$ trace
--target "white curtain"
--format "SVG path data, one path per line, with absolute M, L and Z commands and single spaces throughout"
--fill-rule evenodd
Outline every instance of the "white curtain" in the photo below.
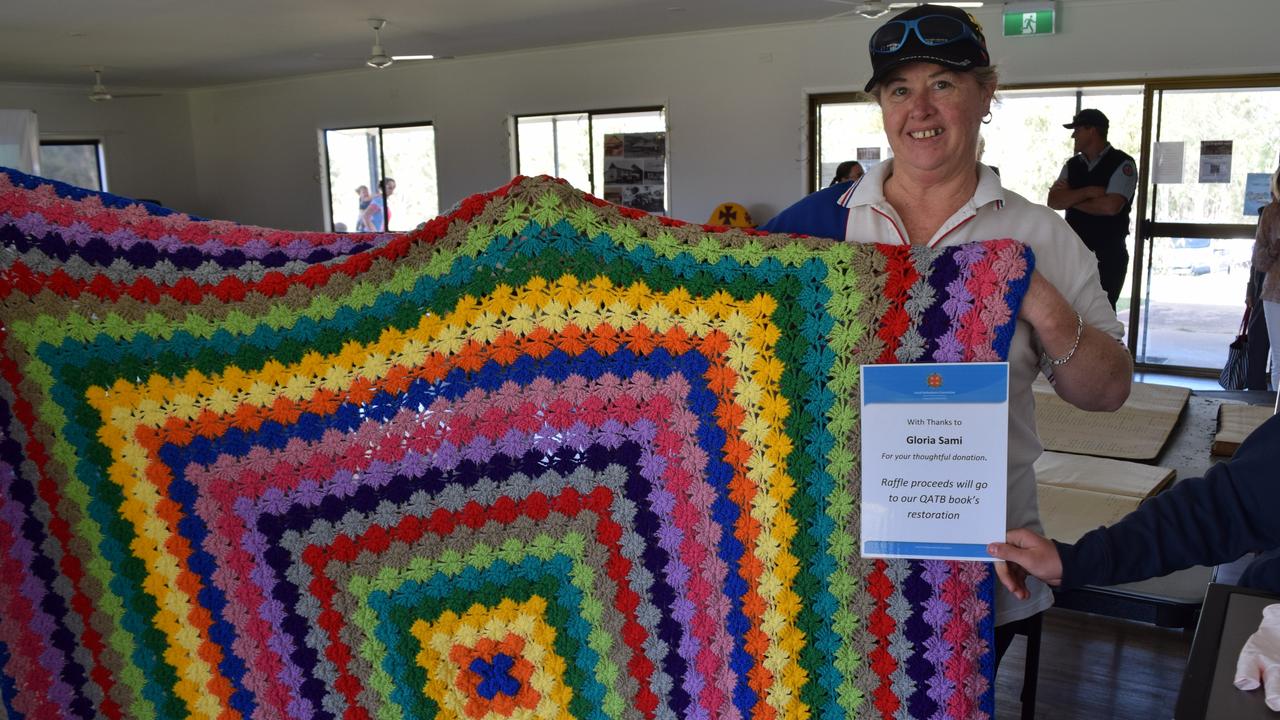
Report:
M 0 109 L 0 166 L 12 168 L 31 174 L 39 175 L 39 138 L 36 112 L 29 110 Z

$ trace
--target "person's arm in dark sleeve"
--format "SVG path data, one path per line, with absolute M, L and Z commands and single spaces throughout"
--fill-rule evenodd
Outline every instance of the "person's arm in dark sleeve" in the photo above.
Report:
M 1062 588 L 1088 584 L 1107 585 L 1144 580 L 1196 565 L 1207 565 L 1233 561 L 1248 552 L 1280 547 L 1280 416 L 1274 416 L 1249 435 L 1231 460 L 1214 466 L 1203 478 L 1190 478 L 1148 500 L 1114 526 L 1090 531 L 1073 545 L 1056 543 L 1063 567 Z
M 773 233 L 797 234 L 845 241 L 849 210 L 838 203 L 839 198 L 850 188 L 853 182 L 845 182 L 829 187 L 806 196 L 781 212 L 773 218 L 758 228 L 763 231 Z

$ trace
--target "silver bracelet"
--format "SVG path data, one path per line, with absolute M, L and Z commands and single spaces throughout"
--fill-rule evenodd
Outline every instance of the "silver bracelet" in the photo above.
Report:
M 1083 332 L 1084 325 L 1082 316 L 1077 312 L 1077 320 L 1076 335 L 1074 343 L 1065 355 L 1060 358 L 1052 358 L 1046 352 L 1042 352 L 1042 357 L 1051 367 L 1058 367 L 1065 364 L 1071 360 L 1079 345 Z

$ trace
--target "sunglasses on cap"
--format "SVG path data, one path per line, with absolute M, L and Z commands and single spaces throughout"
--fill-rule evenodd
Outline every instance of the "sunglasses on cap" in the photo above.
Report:
M 908 20 L 891 20 L 876 31 L 869 42 L 870 53 L 885 55 L 899 52 L 913 32 L 921 43 L 927 46 L 942 46 L 967 39 L 982 48 L 985 43 L 969 25 L 954 17 L 946 15 L 929 15 Z

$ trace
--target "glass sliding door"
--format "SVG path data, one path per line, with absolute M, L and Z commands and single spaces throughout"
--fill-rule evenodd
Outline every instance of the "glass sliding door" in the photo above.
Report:
M 1245 193 L 1249 174 L 1270 176 L 1280 161 L 1280 130 L 1274 119 L 1280 116 L 1280 86 L 1248 87 L 1161 87 L 1153 82 L 1151 96 L 1151 161 L 1145 180 L 1149 221 L 1143 225 L 1141 271 L 1142 303 L 1131 315 L 1138 323 L 1131 337 L 1135 358 L 1140 366 L 1216 376 L 1241 320 L 1257 216 L 1245 214 Z
M 1036 203 L 1045 204 L 1050 186 L 1057 180 L 1064 165 L 1073 153 L 1072 131 L 1063 127 L 1082 108 L 1100 109 L 1110 121 L 1108 140 L 1112 146 L 1129 154 L 1141 163 L 1143 94 L 1141 86 L 1115 86 L 1009 89 L 998 93 L 990 124 L 983 128 L 985 147 L 983 162 L 999 169 L 1003 186 Z M 1123 324 L 1128 322 L 1131 293 L 1127 284 L 1117 303 L 1117 316 Z M 1126 240 L 1131 258 L 1136 234 L 1137 206 L 1136 197 L 1130 216 L 1130 232 Z

